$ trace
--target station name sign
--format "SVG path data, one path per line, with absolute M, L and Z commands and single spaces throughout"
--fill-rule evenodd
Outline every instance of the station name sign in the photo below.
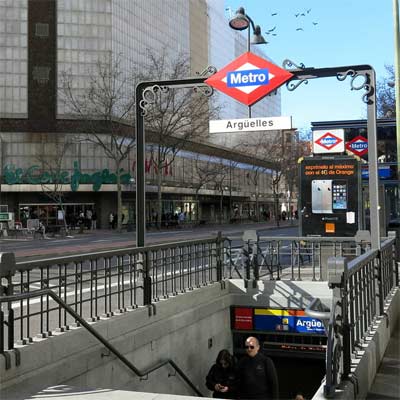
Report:
M 275 130 L 292 129 L 292 117 L 272 117 L 270 118 L 256 118 L 238 119 L 218 120 L 214 120 L 210 121 L 209 126 L 209 133 L 220 133 L 241 132 L 260 131 Z

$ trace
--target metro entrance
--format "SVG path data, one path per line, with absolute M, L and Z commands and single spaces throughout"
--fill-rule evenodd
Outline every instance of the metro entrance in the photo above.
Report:
M 322 321 L 306 316 L 303 309 L 250 307 L 240 306 L 231 306 L 231 327 L 233 343 L 233 351 L 236 358 L 240 359 L 245 353 L 244 343 L 247 337 L 254 336 L 258 338 L 262 352 L 272 358 L 275 364 L 278 374 L 280 394 L 281 398 L 294 398 L 297 393 L 301 393 L 307 398 L 312 398 L 326 373 L 325 368 L 326 346 L 327 340 Z

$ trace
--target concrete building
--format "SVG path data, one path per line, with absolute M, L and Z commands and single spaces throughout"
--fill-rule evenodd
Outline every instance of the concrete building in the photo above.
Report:
M 47 223 L 57 223 L 57 207 L 45 192 L 43 185 L 57 181 L 45 165 L 49 158 L 59 159 L 58 149 L 61 143 L 72 142 L 59 168 L 67 177 L 60 191 L 65 193 L 64 202 L 70 204 L 69 212 L 73 214 L 88 208 L 98 211 L 100 226 L 107 226 L 107 215 L 115 209 L 116 185 L 112 178 L 103 180 L 97 190 L 93 190 L 93 176 L 112 174 L 115 169 L 113 162 L 101 148 L 81 139 L 88 131 L 60 95 L 63 79 L 67 73 L 73 80 L 72 93 L 80 94 L 86 91 L 97 64 L 105 60 L 118 61 L 125 77 L 138 65 L 147 65 L 150 54 L 160 54 L 166 47 L 171 60 L 183 53 L 190 59 L 191 75 L 201 71 L 209 65 L 220 68 L 246 50 L 246 36 L 229 28 L 222 1 L 190 0 L 145 1 L 137 0 L 5 0 L 0 3 L 0 112 L 1 156 L 0 203 L 8 206 L 9 211 L 14 211 L 17 219 L 22 219 L 25 212 L 45 213 Z M 163 190 L 166 211 L 173 213 L 183 210 L 195 215 L 194 219 L 215 219 L 217 206 L 222 196 L 225 220 L 229 217 L 232 204 L 238 204 L 244 215 L 250 216 L 255 214 L 254 188 L 246 180 L 252 170 L 251 158 L 225 151 L 225 165 L 232 156 L 236 164 L 224 181 L 225 192 L 216 189 L 216 185 L 201 189 L 197 199 L 193 185 L 193 175 L 180 170 L 194 164 L 195 154 L 203 147 L 192 144 L 192 152 L 180 153 L 168 174 L 170 179 Z M 245 118 L 248 108 L 220 93 L 211 100 L 223 105 L 221 118 Z M 254 106 L 254 116 L 280 116 L 280 96 L 279 92 Z M 272 201 L 268 169 L 264 168 L 259 185 L 261 212 L 266 212 Z M 134 213 L 134 184 L 125 180 L 123 191 L 124 215 L 130 220 Z M 230 144 L 220 136 L 205 147 L 207 156 L 215 156 L 220 160 L 221 144 Z M 134 155 L 133 151 L 122 164 L 127 177 L 133 175 Z M 149 169 L 148 211 L 154 199 L 154 180 Z M 74 191 L 69 186 L 71 177 L 77 173 L 85 177 Z M 107 129 L 98 124 L 96 134 L 107 134 Z M 124 131 L 131 135 L 130 126 L 124 126 Z M 125 95 L 131 96 L 131 88 L 127 87 Z

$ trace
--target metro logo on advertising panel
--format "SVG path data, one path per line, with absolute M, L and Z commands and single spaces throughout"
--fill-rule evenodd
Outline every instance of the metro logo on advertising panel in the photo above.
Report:
M 316 141 L 316 143 L 325 148 L 329 150 L 331 149 L 341 142 L 342 142 L 342 140 L 331 133 L 329 132 Z
M 288 80 L 292 78 L 293 74 L 262 58 L 250 52 L 247 52 L 240 56 L 232 62 L 207 79 L 205 83 L 237 100 L 244 104 L 249 106 L 260 100 L 268 94 L 275 90 Z
M 344 152 L 345 148 L 344 143 L 344 129 L 334 129 L 330 130 L 313 130 L 313 154 L 326 153 L 340 153 Z
M 347 149 L 358 156 L 362 156 L 368 152 L 368 140 L 362 136 L 358 136 L 346 144 L 346 149 Z

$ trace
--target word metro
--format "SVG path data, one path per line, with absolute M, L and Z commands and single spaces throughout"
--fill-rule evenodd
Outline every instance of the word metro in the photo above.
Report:
M 227 75 L 227 87 L 254 86 L 265 85 L 269 83 L 269 73 L 268 69 L 256 69 L 254 70 L 243 70 L 228 72 Z

